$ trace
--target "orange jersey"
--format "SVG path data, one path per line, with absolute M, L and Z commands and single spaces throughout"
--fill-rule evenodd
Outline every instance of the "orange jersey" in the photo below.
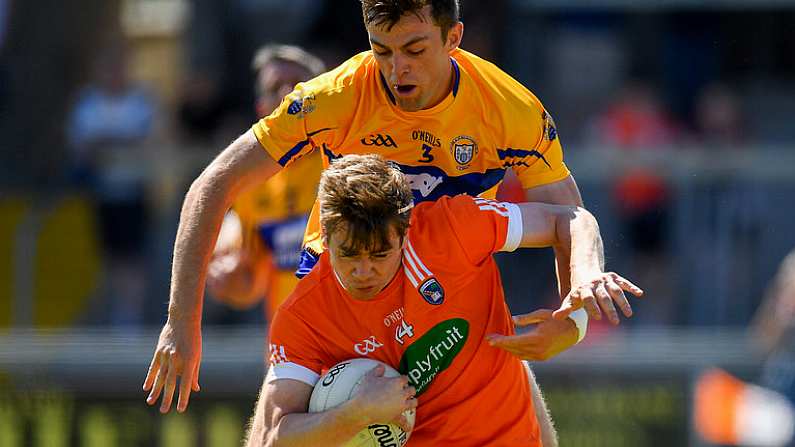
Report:
M 268 279 L 266 306 L 267 316 L 272 317 L 278 307 L 292 292 L 298 280 L 294 274 L 299 262 L 305 229 L 309 214 L 315 201 L 322 166 L 319 154 L 313 154 L 298 161 L 265 182 L 244 192 L 236 199 L 233 208 L 241 223 L 243 247 L 257 256 L 268 256 L 271 262 L 264 264 L 269 271 L 265 273 Z
M 353 300 L 339 283 L 325 254 L 278 311 L 270 331 L 271 353 L 267 382 L 284 378 L 298 380 L 314 386 L 323 370 L 349 358 L 368 357 L 385 362 L 409 377 L 410 383 L 417 388 L 418 404 L 416 424 L 408 444 L 415 446 L 540 446 L 539 430 L 533 409 L 527 376 L 521 361 L 505 351 L 489 346 L 484 337 L 490 333 L 514 334 L 514 327 L 505 301 L 499 273 L 492 254 L 499 251 L 512 251 L 520 244 L 522 232 L 521 215 L 517 205 L 460 195 L 422 204 L 413 209 L 402 261 L 402 267 L 387 287 L 371 300 Z
M 460 194 L 493 198 L 507 169 L 514 169 L 524 189 L 560 181 L 569 175 L 554 122 L 539 100 L 527 89 L 493 64 L 461 49 L 451 53 L 451 69 L 454 75 L 452 91 L 441 103 L 429 109 L 406 113 L 398 107 L 370 51 L 360 53 L 333 70 L 309 81 L 299 84 L 274 113 L 255 124 L 252 128 L 259 141 L 273 159 L 286 166 L 313 150 L 321 151 L 325 165 L 346 154 L 376 153 L 396 163 L 408 177 L 417 203 Z M 304 245 L 316 253 L 321 253 L 317 209 L 312 210 Z

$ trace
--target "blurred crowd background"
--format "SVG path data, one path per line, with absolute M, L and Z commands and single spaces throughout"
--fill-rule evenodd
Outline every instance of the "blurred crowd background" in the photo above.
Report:
M 626 1 L 472 0 L 463 2 L 464 48 L 498 64 L 532 90 L 555 118 L 567 162 L 579 184 L 587 207 L 597 216 L 603 232 L 608 268 L 622 273 L 647 290 L 647 299 L 634 302 L 635 316 L 617 329 L 593 322 L 586 345 L 612 340 L 611 332 L 647 334 L 652 347 L 658 334 L 708 334 L 694 340 L 708 352 L 724 352 L 709 334 L 736 334 L 722 359 L 747 381 L 761 383 L 794 397 L 792 339 L 795 308 L 795 271 L 782 262 L 795 245 L 795 61 L 795 1 Z M 0 0 L 0 334 L 29 329 L 58 329 L 70 334 L 140 334 L 154 348 L 153 331 L 165 321 L 172 247 L 182 198 L 194 177 L 224 147 L 256 120 L 253 56 L 261 45 L 277 42 L 302 45 L 332 67 L 369 46 L 356 0 L 35 0 Z M 508 299 L 514 313 L 557 305 L 552 251 L 527 251 L 499 257 Z M 241 313 L 209 298 L 204 309 L 205 326 L 266 326 L 262 306 Z M 689 410 L 671 419 L 683 427 L 680 439 L 699 446 L 688 421 Z M 590 443 L 586 435 L 563 445 L 685 445 L 680 443 Z M 13 367 L 0 368 L 0 390 L 16 386 Z M 125 373 L 143 379 L 146 360 Z M 577 359 L 553 369 L 564 376 Z M 681 373 L 689 380 L 702 364 Z M 552 412 L 568 404 L 556 403 L 552 392 Z M 8 361 L 25 353 L 7 351 Z M 742 359 L 731 357 L 733 345 Z

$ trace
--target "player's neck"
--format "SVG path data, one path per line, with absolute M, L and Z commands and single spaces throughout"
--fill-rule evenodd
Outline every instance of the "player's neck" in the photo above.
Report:
M 424 109 L 430 109 L 438 105 L 452 92 L 455 75 L 455 70 L 452 63 L 452 60 L 450 60 L 450 66 L 445 79 L 438 85 L 442 85 L 446 87 L 440 89 L 433 98 Z

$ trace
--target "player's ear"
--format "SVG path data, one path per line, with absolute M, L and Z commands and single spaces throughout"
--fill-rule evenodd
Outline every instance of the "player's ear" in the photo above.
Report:
M 447 38 L 445 44 L 447 48 L 448 52 L 451 52 L 460 46 L 463 37 L 464 29 L 464 24 L 459 21 L 451 27 L 447 34 Z

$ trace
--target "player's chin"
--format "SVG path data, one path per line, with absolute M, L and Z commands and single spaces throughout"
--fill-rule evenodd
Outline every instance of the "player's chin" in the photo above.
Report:
M 419 111 L 423 109 L 423 104 L 419 97 L 413 97 L 411 98 L 403 98 L 397 99 L 397 103 L 401 110 L 409 112 L 414 112 Z

